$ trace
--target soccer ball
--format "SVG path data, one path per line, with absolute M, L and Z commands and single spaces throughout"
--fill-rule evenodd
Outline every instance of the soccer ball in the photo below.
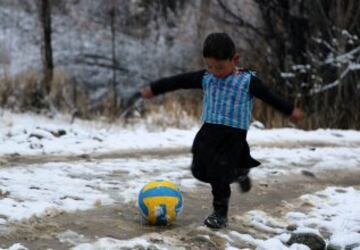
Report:
M 181 211 L 183 206 L 183 198 L 181 193 L 176 185 L 170 181 L 164 180 L 159 180 L 150 182 L 143 187 L 139 194 L 138 199 L 138 205 L 140 212 L 142 216 L 149 224 L 154 225 L 166 225 L 174 222 Z

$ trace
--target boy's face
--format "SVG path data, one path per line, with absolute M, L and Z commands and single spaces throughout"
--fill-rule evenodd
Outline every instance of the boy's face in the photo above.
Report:
M 222 78 L 227 76 L 233 73 L 237 64 L 238 64 L 239 57 L 236 53 L 232 59 L 219 60 L 214 58 L 205 58 L 206 63 L 207 65 L 208 71 L 214 75 L 218 78 Z

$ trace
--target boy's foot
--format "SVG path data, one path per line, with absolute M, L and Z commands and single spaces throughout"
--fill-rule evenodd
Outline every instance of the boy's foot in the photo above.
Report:
M 219 215 L 214 212 L 205 219 L 204 223 L 207 227 L 217 229 L 223 228 L 227 226 L 227 218 Z
M 238 181 L 238 182 L 241 192 L 245 193 L 250 191 L 252 187 L 252 185 L 250 177 L 246 176 L 247 177 L 240 178 Z

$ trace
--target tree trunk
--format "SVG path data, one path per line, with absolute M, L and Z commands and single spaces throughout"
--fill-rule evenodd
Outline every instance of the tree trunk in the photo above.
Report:
M 53 69 L 54 71 L 53 57 L 51 39 L 52 30 L 51 25 L 51 2 L 48 0 L 41 0 L 40 13 L 40 17 L 43 33 L 43 66 L 44 74 L 43 85 L 44 95 L 47 96 L 49 95 L 51 88 L 51 82 L 53 78 Z
M 112 42 L 111 40 L 112 46 L 112 66 L 113 64 L 112 73 L 112 99 L 112 106 L 113 110 L 112 114 L 115 116 L 116 115 L 117 105 L 117 96 L 118 98 L 117 91 L 117 79 L 116 74 L 117 74 L 116 70 L 117 66 L 116 51 L 116 2 L 117 1 L 113 0 L 111 9 L 110 13 L 111 19 L 111 36 Z

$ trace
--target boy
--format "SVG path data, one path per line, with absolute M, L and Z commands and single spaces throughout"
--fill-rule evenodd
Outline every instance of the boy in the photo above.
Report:
M 204 91 L 202 118 L 204 123 L 196 136 L 192 148 L 193 158 L 191 169 L 194 177 L 211 185 L 213 198 L 213 212 L 204 221 L 205 225 L 211 228 L 222 228 L 226 226 L 230 194 L 231 194 L 230 184 L 234 182 L 238 183 L 242 192 L 248 192 L 252 186 L 248 174 L 251 168 L 261 164 L 251 157 L 246 137 L 250 122 L 254 96 L 266 102 L 285 114 L 290 115 L 292 120 L 296 122 L 302 119 L 302 113 L 300 109 L 296 108 L 290 103 L 278 97 L 269 91 L 255 75 L 250 70 L 240 70 L 236 67 L 240 57 L 235 51 L 235 45 L 231 38 L 225 33 L 211 33 L 205 40 L 203 48 L 203 55 L 207 64 L 207 69 L 178 75 L 158 80 L 152 83 L 140 91 L 142 98 L 150 98 L 154 96 L 178 89 L 200 88 Z

